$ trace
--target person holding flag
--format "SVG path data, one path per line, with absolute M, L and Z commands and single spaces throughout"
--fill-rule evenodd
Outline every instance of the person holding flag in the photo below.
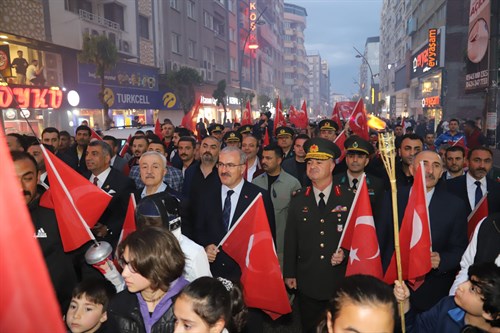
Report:
M 400 233 L 400 240 L 404 238 L 409 240 L 407 246 L 408 250 L 411 244 L 417 247 L 419 242 L 424 241 L 424 237 L 415 238 L 412 236 L 421 235 L 425 221 L 425 216 L 419 215 L 417 209 L 407 214 L 405 207 L 412 205 L 421 205 L 424 197 L 428 212 L 431 242 L 430 257 L 430 271 L 423 277 L 424 281 L 416 290 L 412 290 L 410 301 L 413 309 L 417 312 L 426 311 L 447 295 L 459 266 L 460 259 L 467 245 L 467 228 L 465 207 L 463 201 L 451 194 L 442 186 L 438 184 L 443 171 L 443 165 L 440 157 L 437 153 L 430 151 L 422 151 L 416 155 L 410 169 L 411 174 L 416 177 L 419 164 L 423 162 L 425 178 L 425 191 L 422 186 L 418 190 L 426 193 L 416 194 L 418 183 L 414 183 L 412 187 L 399 187 L 397 194 L 398 198 Z M 381 250 L 383 266 L 387 267 L 394 251 L 392 206 L 388 200 L 383 207 L 381 217 L 377 222 L 377 233 Z M 402 228 L 405 223 L 419 227 L 416 234 L 414 230 L 412 235 L 404 235 L 405 230 L 411 233 L 414 228 Z M 388 271 L 393 270 L 392 263 L 386 273 L 386 281 L 393 282 L 396 278 L 394 273 L 392 277 L 388 278 Z M 401 243 L 401 255 L 403 258 L 405 245 Z M 414 263 L 411 269 L 415 270 L 419 268 Z M 403 265 L 403 274 L 408 268 Z M 419 257 L 425 255 L 420 253 Z
M 14 162 L 14 167 L 22 188 L 22 192 L 29 210 L 35 231 L 34 237 L 38 240 L 57 298 L 61 311 L 65 311 L 69 305 L 72 295 L 72 290 L 77 282 L 77 277 L 70 256 L 64 252 L 58 224 L 54 210 L 40 206 L 40 196 L 37 190 L 37 186 L 39 175 L 36 161 L 30 154 L 23 152 L 11 152 L 11 156 Z M 18 221 L 3 221 L 6 223 L 14 223 Z
M 346 270 L 346 262 L 347 254 L 341 249 L 337 250 L 340 238 L 343 232 L 350 207 L 354 196 L 352 191 L 342 185 L 334 185 L 332 173 L 335 167 L 335 160 L 340 154 L 340 149 L 331 141 L 321 138 L 314 138 L 305 142 L 304 147 L 306 154 L 307 167 L 306 172 L 313 185 L 298 191 L 291 201 L 285 230 L 284 253 L 284 264 L 283 273 L 286 285 L 291 289 L 297 289 L 297 296 L 302 323 L 303 332 L 313 332 L 321 315 L 328 306 L 328 302 L 344 278 Z

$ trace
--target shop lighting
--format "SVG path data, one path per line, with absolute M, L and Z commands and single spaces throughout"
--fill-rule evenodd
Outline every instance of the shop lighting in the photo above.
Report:
M 9 45 L 9 42 L 5 41 L 3 41 L 3 44 Z
M 8 39 L 8 36 L 4 35 L 0 35 L 0 39 Z

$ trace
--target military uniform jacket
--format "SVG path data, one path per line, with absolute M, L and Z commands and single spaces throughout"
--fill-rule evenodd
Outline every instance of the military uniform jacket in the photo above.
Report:
M 331 257 L 336 250 L 343 231 L 354 195 L 347 187 L 340 185 L 333 185 L 325 210 L 321 213 L 317 205 L 312 187 L 303 188 L 291 200 L 285 233 L 284 254 L 284 278 L 296 278 L 298 290 L 304 295 L 317 300 L 329 300 L 345 276 L 346 260 L 339 266 L 331 266 Z

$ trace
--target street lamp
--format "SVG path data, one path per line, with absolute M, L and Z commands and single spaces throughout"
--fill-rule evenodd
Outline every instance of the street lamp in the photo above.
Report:
M 374 78 L 377 74 L 374 75 L 370 65 L 368 61 L 364 55 L 360 53 L 361 52 L 354 47 L 353 46 L 354 49 L 357 53 L 356 58 L 362 58 L 363 60 L 367 65 L 370 72 L 371 83 L 370 90 L 371 95 L 373 99 L 374 111 L 375 114 L 379 113 L 378 112 L 378 87 L 375 85 Z
M 240 110 L 242 113 L 243 109 L 244 101 L 242 89 L 242 80 L 243 60 L 245 53 L 245 49 L 252 31 L 252 30 L 249 26 L 248 32 L 245 38 L 242 49 L 241 50 L 239 62 L 239 84 Z M 266 23 L 265 21 L 261 21 L 260 19 L 266 10 L 267 8 L 266 6 L 264 9 L 254 21 L 256 27 L 258 25 L 262 25 Z M 249 45 L 249 49 L 255 50 L 260 46 L 256 43 Z

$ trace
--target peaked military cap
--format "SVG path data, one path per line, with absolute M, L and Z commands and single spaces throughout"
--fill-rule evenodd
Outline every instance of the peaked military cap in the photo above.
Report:
M 293 129 L 289 127 L 283 126 L 276 128 L 275 135 L 277 138 L 285 136 L 288 136 L 293 137 L 294 133 Z
M 237 131 L 229 131 L 225 133 L 223 137 L 223 141 L 228 142 L 240 142 L 242 141 L 242 137 L 240 133 Z
M 319 122 L 318 126 L 319 130 L 333 130 L 338 131 L 339 129 L 338 124 L 334 121 L 330 119 L 323 119 L 323 120 Z
M 306 153 L 305 159 L 310 159 L 327 160 L 331 158 L 333 159 L 337 158 L 341 155 L 341 151 L 337 145 L 331 141 L 323 138 L 316 137 L 308 140 L 304 144 L 304 149 Z
M 252 125 L 243 125 L 238 128 L 238 132 L 241 134 L 252 133 L 253 127 Z
M 214 132 L 222 132 L 224 130 L 224 126 L 220 124 L 212 124 L 208 127 L 208 131 L 210 135 L 211 134 Z
M 344 147 L 345 147 L 347 152 L 359 152 L 364 153 L 368 155 L 373 154 L 374 150 L 373 146 L 367 141 L 356 135 L 353 135 L 346 139 L 344 143 Z

